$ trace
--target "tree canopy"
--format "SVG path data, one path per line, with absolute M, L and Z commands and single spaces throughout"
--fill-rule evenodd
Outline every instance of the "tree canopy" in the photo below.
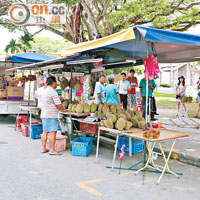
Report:
M 200 23 L 200 1 L 192 0 L 158 0 L 160 1 L 152 0 L 108 0 L 53 0 L 54 3 L 64 3 L 67 9 L 66 24 L 59 25 L 31 24 L 27 24 L 23 26 L 16 26 L 9 21 L 7 17 L 7 11 L 12 2 L 21 2 L 21 0 L 5 0 L 0 3 L 0 24 L 11 31 L 17 29 L 28 32 L 28 27 L 33 26 L 41 27 L 40 28 L 39 32 L 43 30 L 48 30 L 74 43 L 78 43 L 84 41 L 91 40 L 112 34 L 130 26 L 137 25 L 148 24 L 153 27 L 161 29 L 169 29 L 179 31 L 185 31 L 192 26 Z

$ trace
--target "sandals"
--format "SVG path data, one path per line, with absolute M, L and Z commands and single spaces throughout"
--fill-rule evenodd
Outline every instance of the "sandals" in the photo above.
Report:
M 53 153 L 49 152 L 49 155 L 58 156 L 63 155 L 61 153 L 57 152 Z
M 45 150 L 47 151 L 41 151 L 42 154 L 49 152 L 49 150 Z

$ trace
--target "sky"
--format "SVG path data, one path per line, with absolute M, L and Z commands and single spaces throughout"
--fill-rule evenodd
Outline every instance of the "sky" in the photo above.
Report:
M 0 27 L 0 39 L 1 37 L 0 44 L 0 53 L 3 52 L 4 49 L 11 39 L 15 39 L 17 40 L 22 34 L 22 32 L 16 31 L 15 33 L 11 32 L 10 33 L 7 29 Z M 47 37 L 52 40 L 60 40 L 64 39 L 60 36 L 49 31 L 45 31 L 45 30 L 41 32 L 36 36 Z M 196 34 L 200 35 L 200 25 L 198 25 L 194 27 L 189 29 L 188 33 L 195 34 Z M 37 32 L 35 31 L 40 30 L 36 27 L 29 27 L 29 31 L 32 33 Z

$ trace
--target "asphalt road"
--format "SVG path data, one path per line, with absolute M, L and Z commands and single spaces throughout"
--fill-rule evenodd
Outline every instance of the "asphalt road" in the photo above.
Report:
M 120 175 L 118 175 L 118 170 L 111 171 L 105 167 L 111 165 L 113 150 L 102 146 L 100 147 L 99 164 L 94 163 L 95 157 L 95 147 L 92 153 L 87 157 L 73 157 L 70 150 L 66 150 L 62 156 L 52 156 L 40 153 L 41 147 L 40 140 L 31 140 L 14 131 L 14 118 L 8 117 L 4 118 L 0 116 L 0 200 L 90 200 L 120 200 L 124 199 L 129 200 L 136 199 L 169 200 L 175 200 L 179 199 L 184 200 L 200 200 L 200 195 L 199 191 L 200 185 L 200 168 L 195 167 L 172 160 L 170 163 L 171 168 L 176 172 L 182 172 L 183 176 L 178 179 L 171 175 L 165 175 L 161 181 L 159 186 L 155 184 L 160 174 L 145 172 L 143 178 L 143 173 L 139 173 L 136 177 L 133 171 L 128 171 L 122 170 Z M 122 164 L 123 167 L 129 167 L 136 163 L 142 159 L 142 154 L 137 154 L 130 159 L 127 154 Z M 118 158 L 115 166 L 119 166 Z M 159 157 L 158 162 L 163 162 Z

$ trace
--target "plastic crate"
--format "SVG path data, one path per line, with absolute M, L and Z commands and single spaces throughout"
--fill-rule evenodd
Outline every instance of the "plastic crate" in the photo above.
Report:
M 67 136 L 62 135 L 58 135 L 58 133 L 56 136 L 55 149 L 57 152 L 64 151 L 66 150 L 66 142 Z M 46 147 L 49 151 L 49 139 L 47 139 L 47 142 Z
M 41 138 L 41 135 L 43 131 L 42 124 L 35 124 L 37 125 L 32 125 L 32 128 L 31 139 L 37 139 Z M 27 125 L 28 129 L 28 135 L 30 138 L 30 125 Z
M 132 141 L 132 154 L 136 154 L 141 152 L 143 151 L 144 141 L 142 140 L 133 139 L 136 141 Z M 124 150 L 125 152 L 129 152 L 129 139 L 127 138 L 123 135 L 121 136 L 119 136 L 118 145 L 118 150 L 121 150 L 121 148 L 123 144 L 125 145 Z
M 90 133 L 96 135 L 98 134 L 98 130 L 99 124 L 92 124 L 84 122 L 80 122 L 80 131 L 87 132 L 85 133 Z M 100 134 L 102 134 L 106 132 L 107 131 L 101 130 L 100 129 Z
M 28 137 L 29 136 L 28 131 L 28 127 L 27 126 L 31 124 L 29 123 L 21 123 L 21 127 L 22 133 L 23 136 Z M 35 122 L 33 123 L 32 124 L 32 125 L 41 124 L 40 122 Z
M 92 152 L 93 148 L 93 138 L 85 137 L 79 137 L 75 138 L 72 142 L 71 140 L 72 148 L 72 156 L 81 156 L 86 157 Z

